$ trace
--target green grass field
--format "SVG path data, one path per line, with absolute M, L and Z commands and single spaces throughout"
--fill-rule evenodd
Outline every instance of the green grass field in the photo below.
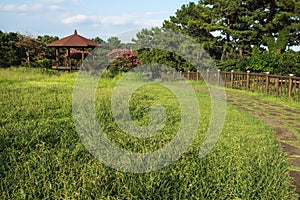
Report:
M 72 116 L 72 97 L 73 87 L 76 77 L 76 73 L 51 73 L 40 70 L 20 69 L 0 69 L 0 103 L 1 107 L 0 118 L 0 198 L 5 199 L 297 199 L 296 195 L 290 187 L 290 178 L 288 174 L 288 163 L 284 155 L 278 147 L 272 130 L 257 119 L 233 106 L 227 105 L 227 114 L 223 132 L 214 149 L 205 158 L 199 158 L 199 150 L 208 126 L 210 114 L 210 98 L 203 83 L 193 83 L 199 102 L 201 114 L 201 122 L 197 134 L 196 139 L 188 150 L 176 162 L 158 171 L 140 174 L 124 173 L 107 167 L 91 155 L 82 144 L 76 131 Z M 172 139 L 180 121 L 180 114 L 178 102 L 172 93 L 157 84 L 152 84 L 141 89 L 148 92 L 146 97 L 142 91 L 137 91 L 130 101 L 130 109 L 132 113 L 132 118 L 139 124 L 145 124 L 149 123 L 148 109 L 150 104 L 159 103 L 165 106 L 168 119 L 164 128 L 159 134 L 149 139 L 138 140 L 127 136 L 118 129 L 109 110 L 110 98 L 116 80 L 102 79 L 99 84 L 97 95 L 97 113 L 99 117 L 99 122 L 113 143 L 125 149 L 138 152 L 153 151 L 165 145 Z

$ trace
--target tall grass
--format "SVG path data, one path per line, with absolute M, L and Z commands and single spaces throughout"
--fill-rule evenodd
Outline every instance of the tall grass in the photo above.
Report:
M 203 84 L 196 85 L 201 113 L 201 120 L 196 139 L 189 149 L 177 161 L 161 170 L 142 174 L 123 173 L 106 166 L 92 156 L 85 148 L 79 139 L 72 118 L 72 91 L 76 74 L 61 73 L 57 74 L 49 74 L 33 71 L 22 71 L 7 69 L 0 71 L 0 103 L 1 107 L 0 118 L 0 198 L 5 199 L 240 199 L 296 199 L 295 193 L 290 187 L 290 178 L 287 172 L 288 164 L 284 155 L 277 145 L 272 130 L 261 122 L 248 114 L 228 105 L 226 122 L 221 136 L 212 152 L 202 159 L 199 158 L 199 149 L 208 126 L 210 113 L 210 107 L 209 96 Z M 155 84 L 147 86 L 141 89 L 147 91 L 147 97 L 144 92 L 138 92 L 130 99 L 130 109 L 132 113 L 132 117 L 137 123 L 146 124 L 150 121 L 147 112 L 147 106 L 152 103 L 160 103 L 165 106 L 168 114 L 168 120 L 161 133 L 150 139 L 138 141 L 134 138 L 127 137 L 114 123 L 109 108 L 109 102 L 116 80 L 102 79 L 99 84 L 97 110 L 99 122 L 115 144 L 133 151 L 141 152 L 154 150 L 165 145 L 174 135 L 179 118 L 178 102 L 171 93 L 164 88 Z

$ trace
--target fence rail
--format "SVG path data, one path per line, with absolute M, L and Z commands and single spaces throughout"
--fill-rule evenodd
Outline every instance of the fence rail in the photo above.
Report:
M 238 72 L 230 71 L 232 72 L 214 71 L 206 71 L 202 72 L 169 72 L 161 75 L 164 76 L 169 76 L 184 77 L 188 80 L 200 81 L 204 81 L 204 80 L 208 83 L 231 88 L 263 93 L 271 95 L 286 97 L 290 97 L 298 101 L 300 100 L 300 77 L 296 77 L 291 74 L 288 76 L 283 76 L 273 75 L 269 73 L 263 74 L 258 74 L 247 72 Z

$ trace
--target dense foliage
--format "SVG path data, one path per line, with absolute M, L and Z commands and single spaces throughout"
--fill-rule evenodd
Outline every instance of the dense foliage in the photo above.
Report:
M 7 67 L 19 65 L 21 64 L 22 58 L 23 57 L 25 56 L 25 51 L 22 49 L 17 47 L 17 43 L 19 39 L 17 33 L 4 33 L 0 31 L 0 67 Z
M 17 33 L 12 32 L 6 33 L 0 31 L 0 67 L 6 67 L 24 65 L 24 66 L 43 67 L 48 67 L 50 60 L 55 58 L 55 49 L 53 48 L 46 47 L 46 44 L 57 40 L 59 37 L 55 37 L 46 35 L 35 38 Z
M 243 72 L 250 71 L 256 73 L 266 72 L 270 72 L 271 74 L 275 74 L 284 75 L 293 74 L 296 76 L 300 76 L 300 53 L 298 52 L 290 51 L 284 52 L 278 55 L 270 54 L 269 52 L 261 50 L 254 46 L 251 56 L 241 58 L 237 60 L 235 59 L 228 60 L 225 62 L 220 62 L 219 67 L 226 71 L 234 70 L 235 71 L 245 71 Z
M 110 64 L 107 68 L 111 75 L 115 75 L 119 73 L 120 72 L 127 72 L 136 67 L 140 65 L 140 62 L 136 55 L 132 53 L 129 49 L 114 49 L 105 56 L 109 56 L 112 60 Z
M 170 19 L 164 22 L 164 28 L 175 30 L 188 35 L 192 37 L 203 45 L 204 49 L 208 51 L 218 64 L 219 68 L 226 70 L 234 69 L 242 71 L 246 69 L 255 72 L 264 72 L 268 71 L 276 73 L 285 74 L 290 73 L 299 74 L 299 53 L 285 50 L 291 47 L 300 44 L 300 2 L 295 0 L 233 0 L 229 1 L 225 0 L 202 0 L 197 3 L 191 3 L 184 5 L 177 11 L 175 16 L 171 16 Z M 261 55 L 257 55 L 258 50 Z M 288 56 L 289 60 L 285 60 Z
M 175 15 L 164 21 L 162 28 L 143 29 L 137 35 L 136 39 L 132 43 L 124 44 L 116 37 L 112 37 L 105 41 L 98 37 L 91 39 L 101 44 L 104 54 L 108 53 L 114 49 L 122 48 L 135 49 L 134 53 L 138 58 L 142 64 L 155 63 L 159 63 L 173 68 L 179 71 L 188 71 L 197 70 L 193 66 L 181 57 L 173 53 L 163 49 L 151 48 L 139 48 L 139 44 L 144 44 L 152 40 L 153 36 L 162 31 L 167 29 L 176 31 L 182 33 L 191 37 L 201 44 L 217 64 L 218 68 L 226 71 L 231 70 L 242 71 L 249 70 L 252 72 L 268 72 L 285 75 L 290 74 L 300 75 L 299 62 L 300 52 L 293 51 L 292 48 L 300 45 L 300 2 L 296 0 L 201 0 L 197 3 L 191 2 L 184 5 L 176 11 Z M 54 41 L 59 38 L 46 35 L 35 38 L 15 33 L 4 33 L 0 31 L 0 67 L 6 67 L 23 64 L 36 66 L 40 66 L 39 64 L 35 65 L 38 60 L 45 59 L 53 59 L 55 54 L 55 49 L 46 47 L 46 44 Z

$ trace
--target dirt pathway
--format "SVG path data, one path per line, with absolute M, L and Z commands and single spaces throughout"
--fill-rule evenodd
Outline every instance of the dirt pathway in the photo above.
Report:
M 286 154 L 291 164 L 289 172 L 293 179 L 294 185 L 298 194 L 300 200 L 300 134 L 300 110 L 292 109 L 279 105 L 272 103 L 253 97 L 237 92 L 231 91 L 227 91 L 227 102 L 247 112 L 260 119 L 268 125 L 274 130 L 279 145 Z

